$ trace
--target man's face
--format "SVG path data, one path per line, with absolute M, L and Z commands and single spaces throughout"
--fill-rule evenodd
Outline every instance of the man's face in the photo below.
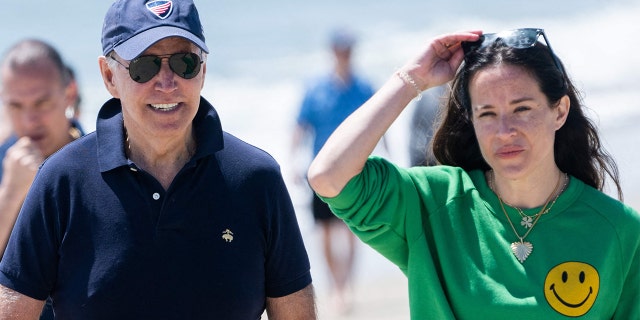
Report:
M 160 71 L 147 82 L 141 83 L 132 80 L 126 67 L 131 62 L 115 57 L 125 66 L 111 63 L 110 71 L 103 70 L 103 77 L 111 94 L 115 97 L 120 99 L 122 104 L 124 121 L 129 137 L 149 139 L 169 139 L 179 137 L 190 133 L 192 121 L 198 109 L 200 100 L 200 93 L 204 83 L 206 64 L 202 65 L 200 72 L 193 79 L 184 79 L 172 71 L 167 58 L 162 59 Z M 177 53 L 192 53 L 201 54 L 200 50 L 193 43 L 181 38 L 173 37 L 159 41 L 141 54 L 158 56 L 171 55 Z
M 341 65 L 348 66 L 350 65 L 352 51 L 352 47 L 333 47 L 333 52 L 336 59 L 337 63 Z
M 62 76 L 52 62 L 43 60 L 34 64 L 13 68 L 6 66 L 0 70 L 2 79 L 2 88 L 0 92 L 2 103 L 15 134 L 19 137 L 29 137 L 45 157 L 50 155 L 70 141 L 69 129 L 70 123 L 65 115 L 65 109 L 71 104 L 70 92 L 62 82 Z

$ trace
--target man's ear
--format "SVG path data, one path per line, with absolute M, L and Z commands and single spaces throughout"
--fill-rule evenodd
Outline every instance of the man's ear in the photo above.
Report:
M 107 58 L 104 56 L 100 56 L 98 59 L 100 71 L 106 88 L 114 98 L 119 98 L 118 91 L 114 81 L 114 73 L 111 69 L 108 62 Z
M 74 106 L 78 97 L 79 92 L 78 89 L 77 81 L 74 79 L 72 79 L 67 86 L 64 91 L 65 93 L 65 101 L 67 106 Z
M 202 80 L 201 89 L 203 89 L 205 82 L 206 74 L 207 64 L 208 63 L 204 62 L 202 68 L 201 73 L 202 71 Z

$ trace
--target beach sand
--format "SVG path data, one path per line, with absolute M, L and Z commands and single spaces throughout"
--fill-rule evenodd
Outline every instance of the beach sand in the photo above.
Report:
M 338 312 L 332 303 L 331 296 L 326 292 L 318 292 L 317 300 L 318 314 L 318 319 L 345 320 L 404 320 L 409 319 L 409 309 L 406 277 L 399 271 L 396 273 L 391 273 L 378 277 L 370 279 L 365 283 L 361 283 L 354 287 L 351 309 L 345 313 Z
M 375 279 L 369 279 L 370 281 L 366 283 L 362 283 L 354 287 L 353 294 L 354 298 L 349 311 L 345 313 L 338 312 L 332 303 L 331 296 L 324 290 L 316 290 L 316 300 L 318 315 L 318 319 L 323 320 L 405 320 L 410 319 L 408 303 L 407 284 L 406 277 L 399 272 L 385 275 Z M 263 318 L 268 319 L 265 314 Z

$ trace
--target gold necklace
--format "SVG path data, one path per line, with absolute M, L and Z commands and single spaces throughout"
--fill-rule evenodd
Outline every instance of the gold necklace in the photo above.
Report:
M 556 202 L 559 197 L 564 191 L 568 185 L 569 179 L 568 174 L 565 173 L 564 178 L 564 182 L 563 186 L 557 194 L 549 206 L 543 211 L 537 213 L 533 215 L 528 215 L 524 213 L 523 209 L 503 201 L 506 205 L 511 207 L 515 209 L 519 213 L 521 217 L 521 223 L 520 223 L 523 227 L 527 229 L 533 227 L 533 222 L 539 215 L 543 215 L 549 212 Z
M 519 239 L 520 241 L 511 243 L 511 249 L 516 258 L 522 263 L 526 260 L 531 253 L 533 249 L 533 245 L 529 242 L 523 240 L 528 236 L 543 214 L 543 212 L 546 213 L 545 209 L 550 208 L 549 205 L 554 194 L 558 193 L 561 183 L 560 183 L 562 179 L 559 177 L 555 187 L 552 193 L 548 196 L 547 200 L 541 210 L 536 214 L 531 226 L 523 236 L 520 236 L 512 222 L 505 208 L 502 200 L 496 189 L 494 191 L 498 197 L 501 208 L 507 219 L 514 233 Z M 491 170 L 491 177 L 495 186 L 495 174 Z

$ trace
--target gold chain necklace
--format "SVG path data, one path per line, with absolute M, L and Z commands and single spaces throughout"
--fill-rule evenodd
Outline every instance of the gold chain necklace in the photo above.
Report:
M 546 209 L 551 207 L 549 205 L 554 194 L 558 193 L 562 179 L 559 177 L 553 192 L 548 196 L 547 200 L 541 210 L 536 214 L 531 226 L 523 236 L 520 236 L 512 222 L 507 212 L 504 207 L 503 201 L 497 191 L 497 187 L 494 191 L 498 197 L 501 208 L 507 219 L 514 233 L 519 239 L 520 241 L 511 243 L 511 249 L 516 258 L 522 263 L 526 260 L 533 250 L 533 245 L 529 242 L 523 240 L 528 236 L 543 214 L 547 212 Z M 491 181 L 495 189 L 495 175 L 493 171 L 491 171 Z
M 521 216 L 521 224 L 524 228 L 529 229 L 527 228 L 532 228 L 534 219 L 536 219 L 539 215 L 543 215 L 549 212 L 556 202 L 560 195 L 563 193 L 567 186 L 569 181 L 568 174 L 565 173 L 564 178 L 564 182 L 563 186 L 560 190 L 556 195 L 554 199 L 548 207 L 543 211 L 537 213 L 533 215 L 528 215 L 524 213 L 523 209 L 512 205 L 504 201 L 502 202 L 510 207 L 514 208 Z M 494 189 L 494 186 L 491 187 Z

